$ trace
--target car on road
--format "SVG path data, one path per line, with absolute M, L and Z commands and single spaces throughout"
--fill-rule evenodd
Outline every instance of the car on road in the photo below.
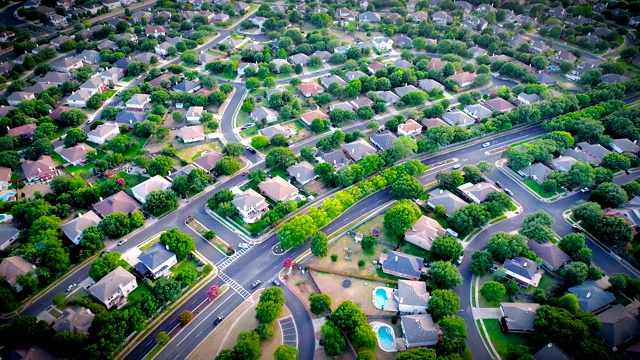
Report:
M 102 251 L 100 255 L 100 257 L 102 257 L 111 251 L 107 249 L 106 249 Z
M 247 128 L 249 128 L 253 127 L 257 124 L 254 123 L 247 123 L 243 125 Z
M 74 283 L 70 285 L 69 285 L 66 290 L 68 292 L 69 292 L 75 288 L 78 285 Z
M 498 188 L 502 188 L 502 184 L 498 181 L 496 181 L 495 184 Z
M 248 171 L 244 171 L 242 174 L 243 176 L 247 176 L 248 175 Z
M 454 164 L 456 165 L 452 166 L 452 169 L 460 169 L 461 165 L 459 164 Z
M 589 191 L 590 191 L 590 189 L 586 187 L 581 189 L 580 190 L 581 193 L 585 193 Z
M 482 147 L 485 148 L 489 147 L 491 144 L 490 142 L 486 142 L 482 144 Z
M 259 280 L 254 281 L 251 285 L 252 290 L 253 289 L 257 287 L 261 284 L 261 281 Z
M 213 325 L 215 326 L 219 324 L 223 321 L 225 317 L 224 315 L 221 315 L 219 316 L 214 320 Z
M 128 241 L 125 237 L 125 239 L 123 239 L 118 242 L 118 246 L 120 246 L 126 243 Z
M 459 265 L 462 263 L 464 255 L 462 255 L 456 260 L 456 264 Z
M 271 283 L 275 286 L 280 286 L 281 283 L 276 279 L 275 278 L 271 280 Z
M 245 146 L 245 149 L 251 153 L 254 154 L 256 154 L 256 150 L 249 146 Z
M 247 243 L 242 242 L 238 244 L 238 247 L 241 249 L 247 249 L 251 246 Z
M 515 196 L 513 194 L 509 189 L 505 188 L 504 191 L 505 193 L 511 197 Z

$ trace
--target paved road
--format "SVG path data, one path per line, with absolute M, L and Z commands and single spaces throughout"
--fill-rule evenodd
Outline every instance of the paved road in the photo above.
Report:
M 576 49 L 580 50 L 582 54 L 580 60 L 584 62 L 591 62 L 596 64 L 600 64 L 604 62 L 604 58 L 600 55 L 595 54 L 585 49 L 583 49 L 577 46 L 572 46 L 568 45 L 562 40 L 559 39 L 554 41 L 553 49 L 559 49 L 566 52 L 572 51 Z M 536 34 L 527 34 L 525 36 L 535 41 L 542 41 L 546 43 L 549 40 Z

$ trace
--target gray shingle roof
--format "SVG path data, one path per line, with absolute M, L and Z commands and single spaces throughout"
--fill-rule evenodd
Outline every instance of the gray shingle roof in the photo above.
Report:
M 504 269 L 522 277 L 528 279 L 533 279 L 533 277 L 537 271 L 538 265 L 535 261 L 528 259 L 524 257 L 516 257 L 512 259 L 506 259 L 503 265 Z
M 143 252 L 138 256 L 138 260 L 146 267 L 151 271 L 155 270 L 161 265 L 171 258 L 175 256 L 175 254 L 167 249 L 164 244 L 158 242 L 153 245 L 149 250 Z
M 419 278 L 421 275 L 421 271 L 424 266 L 424 259 L 419 257 L 406 254 L 405 253 L 388 250 L 386 254 L 381 254 L 386 256 L 386 258 L 383 262 L 382 266 L 383 270 L 386 270 L 405 275 L 408 277 L 414 277 Z
M 616 299 L 612 293 L 605 291 L 592 280 L 588 280 L 581 284 L 568 289 L 569 292 L 577 296 L 579 305 L 581 310 L 589 312 L 595 311 L 615 301 Z
M 393 146 L 393 142 L 398 138 L 388 130 L 386 130 L 380 133 L 375 133 L 370 136 L 370 141 L 380 149 L 385 150 L 390 148 Z
M 553 242 L 548 241 L 541 243 L 534 240 L 529 240 L 528 243 L 529 248 L 536 253 L 536 254 L 543 262 L 549 268 L 554 271 L 558 269 L 568 262 L 571 261 L 571 257 L 565 253 L 552 243 Z
M 408 347 L 422 346 L 435 345 L 439 339 L 438 330 L 430 314 L 422 314 L 420 315 L 404 315 L 401 317 L 401 321 L 405 339 Z
M 609 309 L 597 315 L 596 317 L 602 324 L 602 328 L 599 333 L 605 343 L 612 347 L 616 347 L 640 334 L 640 321 L 621 304 L 617 304 Z
M 534 321 L 536 316 L 536 309 L 540 307 L 540 304 L 534 303 L 501 303 L 500 306 L 502 312 L 509 331 L 535 331 Z

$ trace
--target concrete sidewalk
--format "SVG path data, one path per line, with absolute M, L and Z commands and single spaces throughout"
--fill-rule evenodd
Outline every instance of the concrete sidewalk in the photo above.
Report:
M 499 319 L 503 316 L 502 315 L 500 308 L 478 308 L 472 307 L 472 312 L 474 319 Z

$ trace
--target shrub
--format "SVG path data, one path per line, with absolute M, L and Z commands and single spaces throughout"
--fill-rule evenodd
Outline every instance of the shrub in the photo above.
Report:
M 337 262 L 338 260 L 338 255 L 336 254 L 332 254 L 331 257 L 331 261 L 333 262 Z

